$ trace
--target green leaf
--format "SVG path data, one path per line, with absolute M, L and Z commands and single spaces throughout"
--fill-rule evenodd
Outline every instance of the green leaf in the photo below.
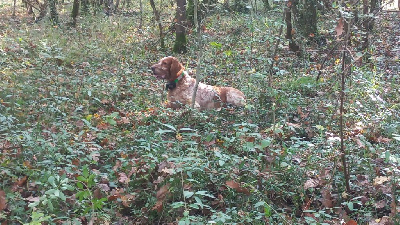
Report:
M 66 201 L 66 197 L 63 192 L 59 192 L 59 198 L 64 201 Z
M 350 211 L 353 211 L 354 209 L 354 207 L 353 202 L 348 202 L 347 205 Z
M 206 196 L 212 198 L 216 198 L 212 195 L 207 193 L 207 191 L 198 191 L 194 194 L 197 195 Z
M 111 125 L 115 125 L 118 123 L 112 118 L 108 118 L 110 117 L 106 118 L 106 121 Z
M 77 187 L 81 189 L 83 189 L 83 184 L 81 182 L 77 182 L 79 183 L 76 183 Z
M 215 42 L 211 42 L 210 45 L 213 47 L 218 48 L 218 49 L 222 47 L 222 44 L 220 43 Z
M 261 202 L 257 202 L 254 206 L 256 208 L 260 206 L 262 206 L 266 203 L 263 201 L 259 201 Z
M 82 175 L 83 177 L 87 178 L 89 175 L 89 171 L 87 166 L 84 166 L 83 168 Z
M 262 140 L 261 141 L 261 147 L 263 148 L 268 147 L 271 143 L 271 139 L 264 139 Z
M 203 205 L 204 206 L 200 198 L 196 196 L 194 198 L 197 204 L 203 209 Z
M 264 214 L 266 218 L 271 217 L 272 213 L 271 207 L 269 205 L 265 204 L 264 207 Z
M 86 178 L 82 176 L 78 176 L 77 179 L 78 180 L 85 183 L 87 182 L 87 179 Z
M 184 202 L 175 202 L 171 204 L 172 208 L 174 208 L 174 209 L 183 207 L 185 204 Z
M 56 186 L 55 182 L 55 178 L 52 176 L 51 175 L 48 179 L 49 184 L 51 184 L 54 188 Z
M 183 192 L 185 198 L 191 198 L 189 197 L 193 196 L 194 192 L 186 191 Z

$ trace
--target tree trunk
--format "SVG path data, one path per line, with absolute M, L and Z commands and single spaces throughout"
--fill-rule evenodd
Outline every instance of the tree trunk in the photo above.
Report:
M 317 27 L 317 1 L 315 0 L 308 0 L 303 2 L 298 0 L 296 0 L 292 2 L 292 10 L 296 19 L 295 27 L 297 28 L 304 37 L 314 37 L 317 33 L 318 32 Z
M 234 0 L 234 6 L 233 6 L 235 11 L 239 12 L 248 13 L 249 11 L 248 7 L 247 9 L 248 0 Z
M 285 8 L 285 14 L 286 32 L 286 36 L 285 34 L 286 39 L 289 39 L 289 49 L 294 52 L 296 52 L 300 49 L 298 45 L 294 42 L 292 33 L 293 29 L 292 20 L 292 8 L 291 10 L 292 5 L 287 4 L 289 5 Z
M 363 21 L 363 26 L 364 34 L 362 45 L 362 50 L 366 50 L 367 49 L 369 45 L 368 41 L 369 29 L 369 17 L 367 16 L 368 14 L 368 7 L 369 5 L 368 0 L 363 0 L 363 12 L 364 16 Z
M 118 10 L 120 2 L 120 0 L 116 0 L 115 5 L 114 12 L 116 12 Z
M 176 28 L 176 37 L 174 46 L 173 51 L 177 53 L 182 53 L 186 52 L 186 35 L 185 31 L 186 23 L 186 0 L 177 0 L 176 17 L 175 30 Z
M 202 43 L 202 38 L 200 26 L 198 18 L 198 9 L 199 3 L 198 5 L 198 0 L 194 0 L 194 13 L 195 29 L 197 33 L 197 41 L 198 53 L 197 60 L 198 58 L 196 73 L 196 82 L 194 88 L 194 90 L 192 96 L 192 101 L 191 108 L 194 109 L 195 105 L 195 101 L 197 93 L 198 87 L 200 80 L 201 68 L 202 50 L 203 52 Z
M 83 14 L 87 15 L 89 12 L 89 4 L 88 0 L 81 0 L 81 10 Z
M 371 0 L 370 5 L 370 13 L 373 14 L 374 14 L 376 9 L 377 9 L 378 0 Z M 374 18 L 371 18 L 369 24 L 369 31 L 372 31 L 374 24 L 375 20 L 374 22 Z M 400 4 L 400 0 L 399 3 Z M 400 9 L 400 5 L 399 6 Z
M 15 15 L 16 11 L 16 0 L 14 0 L 13 9 L 13 11 L 12 16 L 15 17 L 16 13 Z
M 139 0 L 140 8 L 140 16 L 139 29 L 142 29 L 143 23 L 143 7 L 142 0 Z
M 270 11 L 271 7 L 269 3 L 269 0 L 261 0 L 263 1 L 264 9 L 268 11 L 269 9 Z
M 79 13 L 79 9 L 80 1 L 78 0 L 74 0 L 73 4 L 73 8 L 72 11 L 71 16 L 73 20 L 72 24 L 75 28 L 77 21 L 77 17 Z
M 155 5 L 154 0 L 150 0 L 151 7 L 152 7 L 156 22 L 158 23 L 160 39 L 161 44 L 161 48 L 164 49 L 165 47 L 164 38 L 163 29 L 160 17 L 160 13 L 159 12 L 156 8 Z
M 59 23 L 58 18 L 58 14 L 56 6 L 56 0 L 49 0 L 50 16 L 50 20 L 52 21 L 53 25 L 57 25 Z
M 46 0 L 41 4 L 40 3 L 39 10 L 39 15 L 36 19 L 35 17 L 35 21 L 39 21 L 46 16 L 47 13 L 48 1 Z
M 225 9 L 229 11 L 230 11 L 230 5 L 229 0 L 224 0 L 224 3 L 223 4 Z

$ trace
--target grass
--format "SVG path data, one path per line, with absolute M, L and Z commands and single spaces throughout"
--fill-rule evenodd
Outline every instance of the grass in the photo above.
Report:
M 321 81 L 315 83 L 316 72 L 311 53 L 306 57 L 298 58 L 283 49 L 275 69 L 271 89 L 268 83 L 268 69 L 271 62 L 270 56 L 280 24 L 274 22 L 279 11 L 264 15 L 217 14 L 209 16 L 205 24 L 203 82 L 215 85 L 231 85 L 245 91 L 249 104 L 243 109 L 199 112 L 186 109 L 174 111 L 164 107 L 165 95 L 162 84 L 150 75 L 148 67 L 162 56 L 169 55 L 174 41 L 172 32 L 166 35 L 168 50 L 162 52 L 158 47 L 157 30 L 153 23 L 150 9 L 146 8 L 143 30 L 137 30 L 138 18 L 119 15 L 108 17 L 102 15 L 81 17 L 76 28 L 67 27 L 69 4 L 60 10 L 61 25 L 54 27 L 45 20 L 34 24 L 19 11 L 15 20 L 10 17 L 10 6 L 6 5 L 1 9 L 0 72 L 0 122 L 1 174 L 0 194 L 7 202 L 0 201 L 0 220 L 13 224 L 33 224 L 44 221 L 50 224 L 75 223 L 95 223 L 154 224 L 158 223 L 201 224 L 207 223 L 282 224 L 336 224 L 341 220 L 355 220 L 364 223 L 387 216 L 398 219 L 389 204 L 397 204 L 398 182 L 397 178 L 398 150 L 399 144 L 393 137 L 399 133 L 398 84 L 387 79 L 377 60 L 355 68 L 348 86 L 346 104 L 346 149 L 349 153 L 352 193 L 345 192 L 338 151 L 338 73 L 340 66 L 333 57 Z M 190 72 L 195 68 L 197 45 L 189 35 L 189 54 L 178 55 Z M 173 7 L 163 13 L 164 22 L 172 21 Z

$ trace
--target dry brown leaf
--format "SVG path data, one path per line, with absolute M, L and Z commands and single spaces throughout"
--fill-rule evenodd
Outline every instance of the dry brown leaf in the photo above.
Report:
M 95 222 L 97 219 L 97 217 L 91 217 L 90 222 L 89 220 L 88 225 L 92 225 L 96 223 Z
M 0 190 L 0 211 L 6 209 L 7 205 L 6 195 L 4 191 L 2 190 Z
M 304 189 L 314 188 L 318 186 L 319 185 L 319 181 L 315 179 L 308 179 L 305 183 L 304 185 Z
M 355 142 L 357 143 L 358 147 L 364 149 L 365 147 L 365 145 L 359 138 L 355 138 Z
M 98 186 L 100 189 L 101 190 L 105 192 L 109 192 L 111 189 L 108 184 L 98 184 Z
M 389 138 L 385 138 L 381 136 L 379 138 L 378 136 L 377 142 L 380 143 L 387 143 L 391 141 L 391 139 Z
M 23 165 L 28 168 L 31 169 L 33 168 L 29 161 L 28 162 L 27 160 L 23 162 Z
M 126 207 L 129 207 L 134 199 L 135 199 L 135 195 L 127 194 L 128 195 L 120 196 L 120 200 L 121 199 L 123 205 Z
M 204 142 L 204 144 L 207 148 L 208 147 L 215 144 L 216 143 L 216 139 L 214 139 L 209 142 Z
M 162 211 L 163 207 L 163 201 L 162 200 L 158 200 L 154 206 L 153 206 L 152 210 L 155 210 L 160 213 Z
M 24 199 L 27 200 L 30 202 L 38 202 L 40 199 L 40 197 L 36 197 L 30 196 Z
M 71 163 L 73 164 L 71 165 L 79 166 L 80 164 L 80 160 L 78 159 L 72 159 Z
M 20 187 L 25 185 L 28 178 L 29 177 L 25 176 L 21 178 L 15 183 L 19 186 L 20 186 Z
M 384 225 L 391 224 L 391 221 L 389 217 L 385 216 L 383 216 L 383 217 L 379 219 L 375 219 L 369 222 L 369 225 Z
M 100 189 L 99 188 L 95 189 L 95 191 L 93 193 L 93 197 L 96 199 L 101 199 L 103 197 Z
M 127 124 L 131 123 L 130 122 L 129 118 L 125 117 L 121 117 L 121 119 L 122 123 Z
M 230 180 L 231 181 L 226 181 L 226 185 L 231 188 L 236 189 L 240 187 L 240 185 L 234 181 Z
M 84 122 L 81 120 L 79 120 L 75 122 L 75 124 L 78 128 L 82 128 L 84 126 Z
M 336 31 L 336 35 L 337 37 L 341 36 L 344 30 L 344 21 L 342 17 L 339 19 L 339 20 L 337 25 L 335 29 Z
M 169 192 L 169 184 L 166 184 L 157 191 L 156 196 L 157 199 L 162 201 L 163 200 L 164 200 L 166 196 Z
M 349 220 L 348 223 L 347 221 L 345 225 L 357 225 L 357 222 L 353 220 Z
M 378 209 L 382 209 L 383 208 L 387 205 L 385 201 L 386 200 L 381 200 L 375 203 L 375 207 Z
M 383 176 L 379 176 L 375 178 L 373 182 L 373 183 L 375 186 L 378 185 L 382 184 L 390 180 L 388 179 L 390 178 Z
M 331 192 L 327 189 L 323 189 L 321 194 L 322 196 L 322 203 L 324 207 L 329 208 L 333 208 L 334 204 L 333 206 L 333 200 L 331 194 Z
M 119 182 L 122 183 L 128 184 L 130 180 L 125 173 L 121 172 L 122 173 L 118 173 L 119 178 L 118 179 Z
M 93 161 L 98 162 L 99 161 L 100 153 L 93 153 L 91 154 Z
M 231 180 L 232 181 L 226 181 L 226 185 L 231 188 L 236 190 L 237 192 L 246 194 L 247 195 L 251 194 L 250 193 L 250 192 L 247 188 L 241 187 L 239 183 L 236 182 Z
M 121 167 L 122 165 L 121 161 L 119 160 L 117 160 L 115 165 L 112 169 L 114 170 L 112 171 L 115 171 Z

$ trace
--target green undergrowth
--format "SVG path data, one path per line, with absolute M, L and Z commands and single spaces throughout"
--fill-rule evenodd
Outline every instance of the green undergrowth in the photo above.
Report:
M 94 223 L 149 224 L 164 223 L 197 224 L 213 223 L 272 224 L 318 224 L 354 219 L 362 223 L 391 214 L 390 203 L 397 201 L 398 180 L 394 177 L 399 159 L 398 145 L 399 123 L 398 84 L 387 80 L 374 63 L 364 67 L 355 67 L 346 88 L 345 121 L 346 145 L 353 193 L 345 193 L 339 149 L 339 104 L 340 78 L 336 73 L 341 66 L 332 62 L 331 73 L 326 73 L 316 82 L 314 64 L 299 60 L 293 55 L 277 60 L 272 76 L 268 71 L 272 48 L 279 25 L 264 16 L 234 15 L 212 16 L 205 23 L 203 81 L 209 84 L 233 86 L 242 90 L 247 95 L 247 105 L 240 109 L 227 108 L 217 111 L 173 110 L 165 108 L 166 93 L 163 84 L 150 75 L 149 67 L 167 53 L 159 52 L 155 27 L 149 26 L 139 32 L 136 21 L 117 16 L 112 19 L 99 15 L 80 20 L 76 29 L 63 24 L 55 28 L 46 22 L 18 26 L 4 25 L 0 47 L 1 82 L 0 87 L 0 190 L 4 191 L 7 207 L 0 211 L 0 220 L 15 224 L 79 224 Z M 177 55 L 191 72 L 195 67 L 197 46 L 189 35 L 188 55 Z M 172 34 L 167 34 L 168 46 L 172 49 Z M 231 17 L 236 18 L 236 24 L 232 24 Z

